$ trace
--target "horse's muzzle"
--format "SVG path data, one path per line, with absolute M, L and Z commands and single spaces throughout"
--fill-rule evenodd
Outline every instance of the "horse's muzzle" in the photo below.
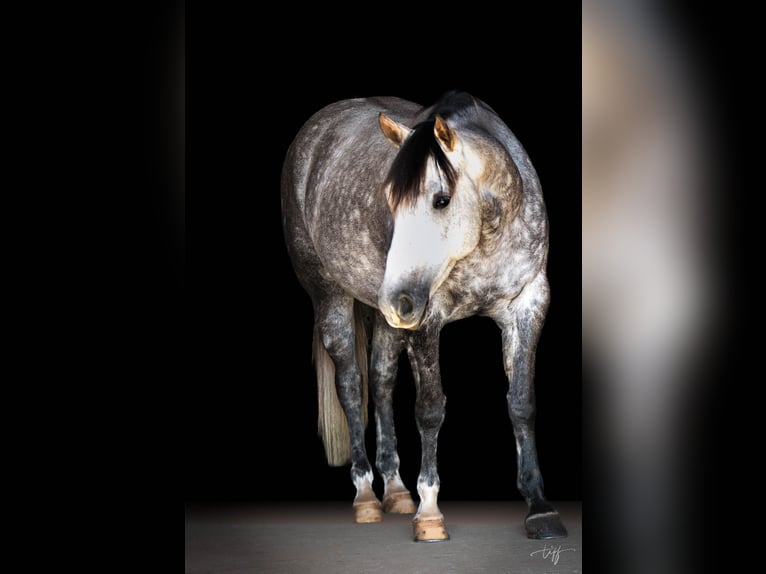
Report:
M 386 296 L 381 294 L 379 298 L 379 307 L 387 321 L 391 327 L 414 330 L 420 326 L 428 300 L 428 296 L 417 296 L 417 294 L 401 291 L 392 296 Z

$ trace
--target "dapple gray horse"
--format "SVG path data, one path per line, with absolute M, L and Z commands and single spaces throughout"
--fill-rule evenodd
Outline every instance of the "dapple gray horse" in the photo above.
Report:
M 421 437 L 422 459 L 417 485 L 420 502 L 413 523 L 417 542 L 449 539 L 437 501 L 440 482 L 436 466 L 437 438 L 445 413 L 446 400 L 439 377 L 439 336 L 444 324 L 474 315 L 490 316 L 501 329 L 505 369 L 509 381 L 508 408 L 516 439 L 518 463 L 517 487 L 530 507 L 524 524 L 529 538 L 545 539 L 567 536 L 556 509 L 546 500 L 537 458 L 534 430 L 535 405 L 533 379 L 536 346 L 550 300 L 546 268 L 548 245 L 547 216 L 537 175 L 523 147 L 490 106 L 464 92 L 449 92 L 430 108 L 392 97 L 345 100 L 325 107 L 307 121 L 288 150 L 282 173 L 282 202 L 284 233 L 296 275 L 312 299 L 314 312 L 314 353 L 319 389 L 319 429 L 330 466 L 351 463 L 351 476 L 357 490 L 353 506 L 356 522 L 379 522 L 383 512 L 413 513 L 416 508 L 400 477 L 392 404 L 399 354 L 406 348 L 416 384 L 415 418 Z M 365 448 L 368 376 L 374 402 L 377 437 L 376 466 L 385 483 L 382 506 L 372 489 L 373 473 Z M 373 317 L 370 357 L 365 317 Z

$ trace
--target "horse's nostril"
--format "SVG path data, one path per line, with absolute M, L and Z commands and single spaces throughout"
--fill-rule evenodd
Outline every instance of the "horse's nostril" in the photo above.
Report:
M 398 301 L 398 312 L 401 318 L 407 319 L 412 315 L 414 308 L 414 303 L 413 299 L 409 296 L 405 294 L 400 294 Z

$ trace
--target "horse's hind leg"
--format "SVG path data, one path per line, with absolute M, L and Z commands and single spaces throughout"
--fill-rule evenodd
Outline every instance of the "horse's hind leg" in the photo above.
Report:
M 504 318 L 496 319 L 503 331 L 503 347 L 505 368 L 509 379 L 508 408 L 516 439 L 518 468 L 517 487 L 529 506 L 529 512 L 525 520 L 527 536 L 533 539 L 550 539 L 568 536 L 556 509 L 546 500 L 543 490 L 543 480 L 538 462 L 534 428 L 535 412 L 534 383 L 534 370 L 536 346 L 542 327 L 548 300 L 547 282 L 542 279 L 539 285 L 531 284 L 514 303 L 514 307 Z
M 380 522 L 382 518 L 381 506 L 372 489 L 373 475 L 364 444 L 364 428 L 362 416 L 362 379 L 355 351 L 354 306 L 354 299 L 340 293 L 330 297 L 326 296 L 315 302 L 315 322 L 323 344 L 335 366 L 337 394 L 346 416 L 349 431 L 351 452 L 351 477 L 357 491 L 354 503 L 355 520 L 359 523 Z
M 370 369 L 370 383 L 374 399 L 377 439 L 376 465 L 385 483 L 383 506 L 385 512 L 409 514 L 416 511 L 411 495 L 402 482 L 399 472 L 399 457 L 397 451 L 393 411 L 393 392 L 395 385 L 399 356 L 403 348 L 402 334 L 390 327 L 378 312 L 375 323 Z

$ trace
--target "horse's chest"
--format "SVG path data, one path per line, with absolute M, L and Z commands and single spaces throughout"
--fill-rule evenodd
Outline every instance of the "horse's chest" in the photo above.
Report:
M 456 267 L 435 295 L 433 303 L 435 310 L 447 320 L 456 320 L 483 313 L 504 295 L 497 283 L 496 277 L 492 274 L 489 268 L 473 267 Z
M 497 308 L 505 306 L 519 294 L 525 286 L 537 274 L 537 267 L 532 259 L 525 257 L 515 257 L 511 256 L 507 257 L 496 257 L 485 259 L 476 259 L 456 265 L 445 282 L 435 295 L 433 303 L 436 311 L 449 322 L 475 315 L 492 315 Z

